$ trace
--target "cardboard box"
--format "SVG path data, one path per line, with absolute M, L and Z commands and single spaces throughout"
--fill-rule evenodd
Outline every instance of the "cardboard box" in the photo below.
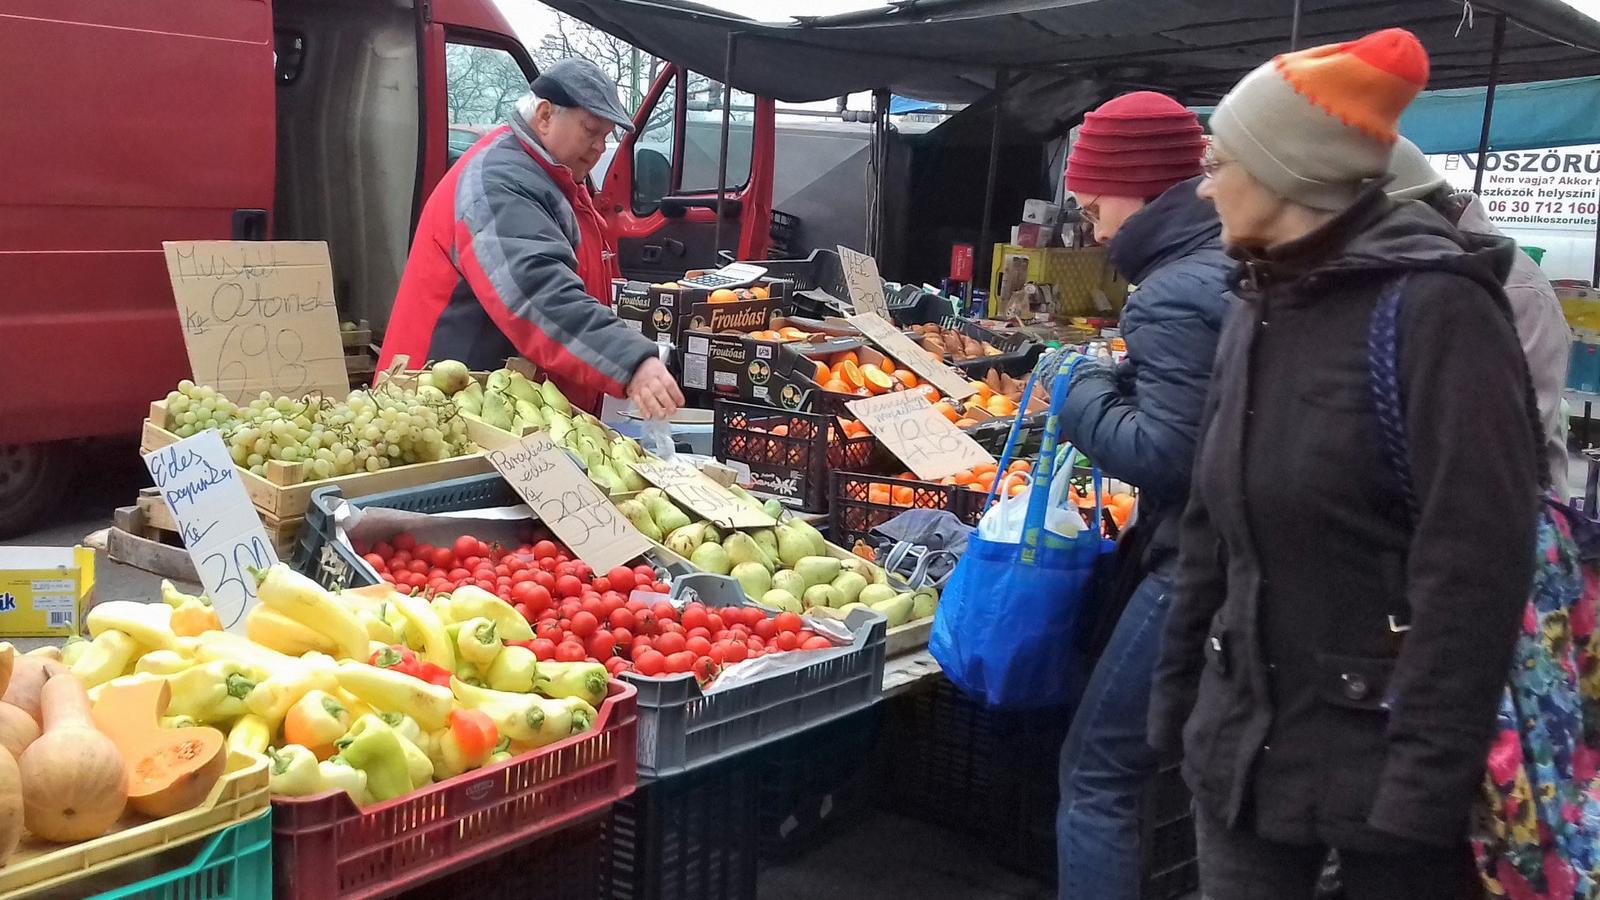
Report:
M 1041 199 L 1026 199 L 1024 205 L 1022 219 L 1023 223 L 1054 225 L 1059 222 L 1061 210 L 1060 206 L 1050 201 Z
M 1018 246 L 1033 249 L 1042 248 L 1052 246 L 1057 242 L 1058 232 L 1055 225 L 1045 224 L 1024 223 L 1016 226 L 1014 243 Z
M 789 280 L 764 278 L 759 282 L 769 290 L 768 299 L 719 303 L 709 303 L 710 292 L 700 289 L 680 287 L 671 288 L 623 279 L 612 279 L 612 305 L 619 317 L 635 327 L 648 338 L 664 345 L 681 346 L 684 332 L 692 328 L 714 331 L 755 331 L 768 329 L 772 321 L 787 311 L 792 292 Z
M 95 553 L 90 547 L 0 547 L 0 637 L 64 638 L 78 634 L 84 617 L 92 603 L 94 579 Z

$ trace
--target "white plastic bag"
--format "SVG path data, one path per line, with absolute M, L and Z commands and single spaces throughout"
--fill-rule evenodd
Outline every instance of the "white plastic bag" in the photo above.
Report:
M 1037 480 L 1022 472 L 1007 473 L 1002 481 L 997 502 L 985 512 L 979 523 L 979 535 L 986 540 L 1005 543 L 1020 543 L 1031 492 L 1038 484 Z M 1044 525 L 1048 531 L 1063 537 L 1075 537 L 1084 527 L 1082 517 L 1068 499 L 1072 468 L 1073 450 L 1069 447 L 1057 457 L 1058 465 L 1050 481 Z M 1008 496 L 1010 486 L 1019 480 L 1027 486 L 1014 496 Z

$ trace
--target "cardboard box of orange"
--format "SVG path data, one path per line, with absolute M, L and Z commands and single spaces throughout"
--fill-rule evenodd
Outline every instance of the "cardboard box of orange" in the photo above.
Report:
M 645 336 L 663 344 L 680 347 L 683 335 L 689 329 L 702 329 L 713 332 L 738 331 L 747 333 L 766 329 L 787 310 L 792 288 L 788 280 L 767 278 L 747 288 L 710 291 L 682 286 L 676 282 L 651 284 L 623 279 L 612 279 L 613 308 L 623 320 L 635 325 Z

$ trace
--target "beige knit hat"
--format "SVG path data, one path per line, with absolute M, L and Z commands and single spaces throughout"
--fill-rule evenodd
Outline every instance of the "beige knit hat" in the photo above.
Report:
M 1309 207 L 1333 211 L 1348 207 L 1359 193 L 1363 181 L 1386 174 L 1400 113 L 1427 83 L 1428 55 L 1411 32 L 1392 27 L 1346 43 L 1319 46 L 1278 56 L 1245 76 L 1219 103 L 1209 123 L 1220 149 L 1274 193 Z
M 1386 187 L 1386 191 L 1391 198 L 1397 200 L 1419 200 L 1447 183 L 1445 177 L 1432 166 L 1419 148 L 1407 138 L 1400 136 L 1394 146 L 1389 165 L 1390 182 Z

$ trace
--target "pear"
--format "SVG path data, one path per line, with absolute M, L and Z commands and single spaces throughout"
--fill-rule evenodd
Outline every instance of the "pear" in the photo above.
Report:
M 651 496 L 646 502 L 646 506 L 657 525 L 665 533 L 672 533 L 690 524 L 690 518 L 668 497 L 663 493 Z M 642 493 L 640 499 L 645 499 Z
M 796 597 L 802 596 L 809 585 L 803 576 L 791 569 L 784 569 L 775 573 L 772 577 L 772 585 L 774 589 L 780 589 L 788 592 Z
M 897 627 L 910 621 L 914 607 L 913 596 L 910 592 L 903 592 L 890 599 L 871 605 L 871 609 L 884 615 L 888 621 L 887 624 L 889 628 Z
M 858 592 L 856 600 L 869 606 L 875 603 L 890 599 L 898 593 L 895 589 L 887 585 L 869 584 Z
M 861 575 L 854 572 L 844 571 L 839 574 L 831 583 L 835 590 L 839 592 L 843 603 L 856 602 L 862 590 L 868 586 L 867 580 Z
M 866 609 L 870 610 L 870 607 L 858 601 L 853 603 L 846 604 L 838 609 L 839 618 L 847 618 L 850 612 L 856 609 Z
M 780 524 L 775 530 L 779 559 L 783 565 L 793 568 L 803 557 L 815 555 L 815 549 L 807 535 L 794 527 L 794 522 Z
M 547 417 L 546 427 L 551 441 L 558 446 L 565 446 L 567 439 L 571 433 L 571 427 L 567 420 L 561 418 Z
M 729 492 L 748 505 L 755 507 L 761 507 L 762 503 L 757 500 L 738 484 L 732 484 L 728 486 Z
M 618 504 L 617 509 L 645 536 L 658 543 L 662 540 L 663 535 L 646 508 L 635 499 L 628 499 Z
M 776 565 L 779 559 L 777 538 L 774 530 L 770 528 L 751 529 L 748 534 Z
M 637 499 L 649 508 L 656 498 L 666 498 L 665 492 L 656 487 L 648 487 L 639 494 Z
M 772 589 L 772 581 L 770 572 L 764 566 L 757 562 L 742 562 L 734 564 L 729 574 L 741 584 L 746 595 L 752 598 L 761 597 Z
M 775 520 L 780 520 L 784 509 L 783 505 L 778 499 L 768 499 L 761 504 L 762 511 Z
M 637 492 L 642 491 L 648 487 L 648 483 L 629 465 L 620 463 L 613 458 L 618 472 L 628 492 Z
M 828 585 L 840 574 L 839 560 L 830 557 L 820 556 L 807 556 L 797 561 L 794 568 L 806 581 L 809 586 Z
M 541 384 L 540 388 L 546 406 L 556 409 L 570 416 L 572 407 L 569 401 L 552 382 L 546 381 Z
M 691 553 L 689 560 L 691 564 L 702 571 L 720 575 L 728 575 L 732 568 L 732 564 L 721 544 L 708 542 L 700 545 Z
M 812 548 L 811 555 L 827 555 L 827 545 L 825 539 L 819 531 L 808 523 L 796 517 L 787 524 L 794 530 L 801 534 L 809 541 Z
M 474 395 L 467 391 L 460 392 L 451 399 L 462 413 L 477 417 L 481 416 L 482 406 L 482 393 Z
M 425 385 L 420 385 L 416 391 L 417 398 L 426 403 L 441 403 L 445 401 L 446 397 L 445 393 L 435 386 Z
M 736 531 L 723 541 L 723 546 L 736 566 L 742 563 L 758 563 L 770 575 L 775 567 L 773 561 L 753 538 L 742 532 Z
M 661 529 L 667 533 L 665 544 L 668 549 L 682 557 L 689 558 L 705 541 L 706 522 L 694 522 L 671 530 Z M 659 528 L 660 520 L 656 519 Z
M 533 402 L 533 398 L 539 394 L 539 390 L 521 373 L 513 371 L 508 377 L 506 389 L 507 393 L 518 400 Z
M 714 543 L 721 543 L 723 538 L 720 532 L 711 524 L 708 522 L 704 524 L 704 541 Z
M 842 609 L 836 609 L 829 607 L 812 607 L 805 610 L 806 614 L 814 618 L 840 620 L 844 619 L 848 614 Z M 858 606 L 861 604 L 853 604 Z
M 508 385 L 511 372 L 503 368 L 489 373 L 485 383 L 486 393 L 505 393 Z
M 922 587 L 912 593 L 913 608 L 912 619 L 921 619 L 935 614 L 939 599 L 938 594 L 932 587 Z
M 485 394 L 480 415 L 485 423 L 497 429 L 508 431 L 512 429 L 511 409 L 502 393 L 492 391 Z
M 416 385 L 419 387 L 437 387 L 432 373 L 427 371 L 419 373 L 416 379 Z
M 853 572 L 860 575 L 870 583 L 873 581 L 870 572 L 871 564 L 857 555 L 852 554 L 840 560 L 842 571 Z
M 460 391 L 466 389 L 470 383 L 474 382 L 466 365 L 458 360 L 447 359 L 434 363 L 431 369 L 431 378 L 433 385 L 448 396 L 453 396 Z
M 799 598 L 787 591 L 773 588 L 762 595 L 759 602 L 764 606 L 798 614 L 802 612 L 803 608 Z
M 602 463 L 588 466 L 588 475 L 592 481 L 605 487 L 610 491 L 615 487 L 619 493 L 621 482 L 617 473 L 608 464 Z
M 837 607 L 842 606 L 838 593 L 831 585 L 824 583 L 811 586 L 805 592 L 802 598 L 804 605 L 814 607 Z
M 639 460 L 639 455 L 627 441 L 620 439 L 613 439 L 608 450 L 609 455 L 613 461 L 623 464 L 631 464 Z
M 515 402 L 516 416 L 516 424 L 523 426 L 530 426 L 536 428 L 543 428 L 545 424 L 544 417 L 539 407 L 525 400 L 519 399 Z

